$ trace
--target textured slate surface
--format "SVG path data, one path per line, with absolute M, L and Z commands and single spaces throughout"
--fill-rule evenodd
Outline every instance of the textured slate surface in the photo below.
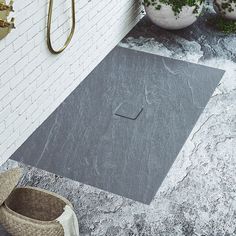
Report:
M 202 111 L 220 80 L 224 72 L 220 70 L 176 60 L 117 47 L 100 64 L 59 107 L 33 134 L 13 155 L 12 158 L 23 162 L 79 181 L 144 203 L 149 204 L 162 182 Z M 125 119 L 116 115 L 115 112 L 121 104 L 126 102 L 134 104 L 142 104 L 143 110 L 136 120 Z

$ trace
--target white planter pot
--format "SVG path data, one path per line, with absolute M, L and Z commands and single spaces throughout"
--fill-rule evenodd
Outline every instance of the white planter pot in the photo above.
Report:
M 195 7 L 185 6 L 183 7 L 181 12 L 177 15 L 176 16 L 174 12 L 171 7 L 172 6 L 161 3 L 157 0 L 157 3 L 161 6 L 160 10 L 155 9 L 155 6 L 145 6 L 146 13 L 153 23 L 163 28 L 171 30 L 175 30 L 184 28 L 189 26 L 195 22 L 200 14 L 202 10 L 203 6 L 203 4 L 199 5 L 199 9 L 198 9 L 197 13 L 194 13 Z
M 230 0 L 214 0 L 213 3 L 214 8 L 216 12 L 224 17 L 224 18 L 232 20 L 236 20 L 236 3 L 229 3 L 229 1 Z M 222 4 L 227 4 L 227 3 L 231 4 L 230 5 L 231 10 L 230 11 L 227 7 L 227 9 L 223 9 L 222 6 Z

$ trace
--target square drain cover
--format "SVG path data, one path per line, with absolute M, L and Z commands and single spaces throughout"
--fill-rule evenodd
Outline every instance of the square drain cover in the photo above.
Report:
M 133 120 L 136 120 L 141 113 L 142 113 L 143 109 L 143 107 L 139 105 L 134 103 L 125 102 L 121 104 L 115 112 L 115 115 L 125 118 Z

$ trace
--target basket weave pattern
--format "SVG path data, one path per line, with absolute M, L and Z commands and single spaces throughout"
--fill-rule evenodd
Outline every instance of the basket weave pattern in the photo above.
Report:
M 1 173 L 0 174 L 0 207 L 7 198 L 13 189 L 14 189 L 18 182 L 20 178 L 22 173 L 20 168 L 16 168 L 16 169 L 9 170 L 5 172 Z
M 71 203 L 66 199 L 56 194 L 41 189 L 29 187 L 23 188 L 17 188 L 13 190 L 11 194 L 5 202 L 0 208 L 0 222 L 5 228 L 9 233 L 15 236 L 63 236 L 64 232 L 62 227 L 55 219 L 59 217 L 63 213 L 65 205 L 69 205 L 72 207 Z
M 3 214 L 0 218 L 2 224 L 6 230 L 8 232 L 13 236 L 63 236 L 64 234 L 62 227 L 57 223 L 50 223 L 42 225 L 36 223 L 30 222 L 21 218 L 14 216 L 13 215 L 6 212 L 3 213 L 0 209 L 0 214 Z

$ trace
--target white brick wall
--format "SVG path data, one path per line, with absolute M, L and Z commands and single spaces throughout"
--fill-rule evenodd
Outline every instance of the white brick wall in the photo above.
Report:
M 6 161 L 10 156 L 33 132 L 60 104 L 78 85 L 105 56 L 128 32 L 141 18 L 140 0 L 76 0 L 76 16 L 77 22 L 75 35 L 70 45 L 65 52 L 57 56 L 50 54 L 46 46 L 46 29 L 47 1 L 37 0 L 16 0 L 14 5 L 15 9 L 14 15 L 16 19 L 16 29 L 11 32 L 6 38 L 0 41 L 0 156 L 0 165 Z M 70 6 L 71 0 L 54 0 L 53 22 L 52 37 L 56 48 L 63 44 L 69 31 L 70 25 L 68 22 L 71 13 Z

